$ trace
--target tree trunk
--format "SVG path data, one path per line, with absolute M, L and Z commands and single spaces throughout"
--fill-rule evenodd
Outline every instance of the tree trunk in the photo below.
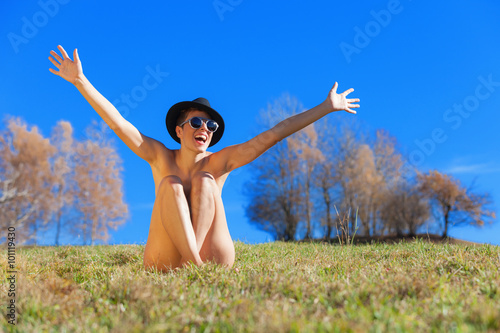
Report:
M 326 225 L 327 223 L 326 239 L 328 239 L 328 241 L 331 237 L 332 227 L 331 217 L 330 208 L 330 204 L 331 203 L 327 202 L 327 216 Z
M 59 239 L 61 226 L 62 208 L 62 203 L 61 205 L 62 197 L 62 186 L 59 186 L 58 197 L 60 201 L 59 206 L 59 208 L 57 214 L 57 224 L 55 241 L 55 245 L 58 246 L 59 246 Z
M 311 221 L 310 202 L 310 181 L 308 178 L 306 181 L 306 232 L 305 239 L 310 239 L 312 238 L 311 231 Z
M 447 238 L 448 236 L 447 232 L 448 234 L 449 219 L 449 215 L 451 208 L 448 204 L 445 209 L 444 220 L 444 231 L 442 236 L 443 238 Z
M 57 224 L 55 240 L 55 245 L 58 246 L 59 246 L 59 240 L 61 225 L 61 217 L 62 213 L 61 210 L 59 210 L 57 220 Z
M 36 221 L 34 221 L 33 226 L 34 231 L 33 232 L 33 238 L 32 238 L 34 241 L 34 245 L 37 245 L 37 238 L 38 226 L 38 222 Z
M 94 243 L 96 234 L 96 226 L 97 222 L 96 221 L 92 221 L 92 225 L 90 239 L 90 243 L 93 247 Z

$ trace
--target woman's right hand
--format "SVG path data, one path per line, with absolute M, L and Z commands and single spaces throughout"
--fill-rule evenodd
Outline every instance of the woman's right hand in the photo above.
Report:
M 49 60 L 53 63 L 58 70 L 54 70 L 53 68 L 49 68 L 50 72 L 61 77 L 74 85 L 79 80 L 83 79 L 83 72 L 81 63 L 78 54 L 77 49 L 75 49 L 73 55 L 75 60 L 71 60 L 66 52 L 62 46 L 58 44 L 58 48 L 61 53 L 62 57 L 54 51 L 49 52 L 52 56 L 49 56 Z

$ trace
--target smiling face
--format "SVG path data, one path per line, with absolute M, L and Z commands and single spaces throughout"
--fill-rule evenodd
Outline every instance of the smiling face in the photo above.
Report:
M 189 123 L 182 125 L 182 127 L 178 126 L 176 128 L 176 133 L 179 138 L 181 142 L 181 147 L 185 146 L 189 149 L 198 152 L 205 152 L 209 145 L 212 139 L 213 133 L 208 131 L 205 121 L 202 126 L 198 129 L 192 128 Z M 189 119 L 193 117 L 198 117 L 207 119 L 211 119 L 209 115 L 206 112 L 197 110 L 191 110 L 186 112 L 185 116 L 181 122 Z

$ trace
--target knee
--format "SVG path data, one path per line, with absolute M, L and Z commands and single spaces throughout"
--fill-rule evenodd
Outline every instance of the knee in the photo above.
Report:
M 181 180 L 178 176 L 170 175 L 171 176 L 167 176 L 162 179 L 159 185 L 158 194 L 170 193 L 171 194 L 178 195 L 182 195 L 184 194 L 182 181 Z
M 215 262 L 218 264 L 230 269 L 233 265 L 235 260 L 235 255 L 234 248 L 230 249 L 225 250 L 227 251 L 222 251 L 219 253 L 216 252 L 214 256 L 215 256 Z
M 211 174 L 207 172 L 201 171 L 202 172 L 198 172 L 193 176 L 192 181 L 192 193 L 198 193 L 203 191 L 207 191 L 207 190 L 211 192 L 217 190 L 217 185 L 215 181 L 215 179 Z

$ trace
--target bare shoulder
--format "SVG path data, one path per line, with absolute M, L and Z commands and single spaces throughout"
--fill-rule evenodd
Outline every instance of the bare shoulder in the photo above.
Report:
M 228 173 L 227 166 L 227 164 L 224 158 L 224 152 L 225 148 L 220 151 L 212 153 L 213 152 L 207 152 L 208 154 L 206 157 L 207 161 L 205 165 L 205 168 L 211 172 L 214 176 L 214 177 L 218 178 Z
M 155 158 L 151 161 L 148 162 L 152 168 L 155 168 L 160 169 L 168 165 L 171 160 L 175 157 L 174 152 L 175 151 L 168 148 L 164 145 L 164 144 L 157 140 L 153 139 L 152 143 L 154 146 L 154 152 Z

